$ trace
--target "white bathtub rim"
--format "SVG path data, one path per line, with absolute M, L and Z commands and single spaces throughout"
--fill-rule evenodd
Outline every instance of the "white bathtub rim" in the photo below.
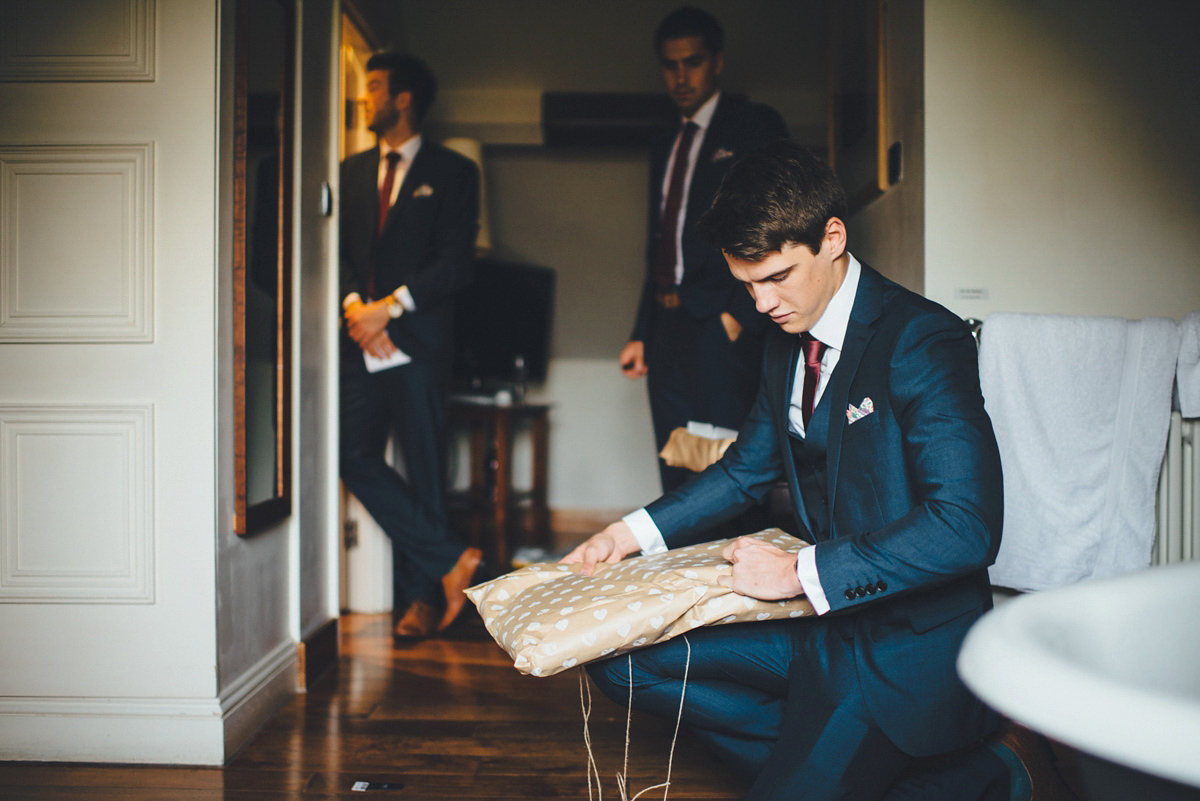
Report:
M 1150 590 L 1172 594 L 1172 590 L 1194 594 L 1200 583 L 1200 562 L 1151 569 L 1126 576 L 1022 596 L 1005 603 L 979 621 L 969 633 L 957 665 L 965 684 L 989 705 L 1022 724 L 1080 750 L 1161 777 L 1200 787 L 1200 700 L 1183 695 L 1128 686 L 1046 648 L 1029 622 L 1040 614 L 1060 619 L 1066 613 L 1099 608 L 1099 600 L 1117 597 L 1146 599 Z M 1193 608 L 1190 614 L 1200 614 L 1200 608 Z M 1200 670 L 1200 664 L 1184 668 Z

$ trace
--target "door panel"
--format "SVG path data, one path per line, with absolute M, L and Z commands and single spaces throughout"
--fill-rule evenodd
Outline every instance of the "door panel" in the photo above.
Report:
M 53 697 L 124 699 L 210 699 L 217 693 L 214 574 L 216 408 L 217 152 L 218 21 L 216 3 L 139 0 L 0 0 L 0 109 L 0 293 L 0 633 L 0 713 Z

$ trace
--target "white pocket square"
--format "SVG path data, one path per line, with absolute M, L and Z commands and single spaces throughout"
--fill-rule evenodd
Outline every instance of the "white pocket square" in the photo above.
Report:
M 872 399 L 866 396 L 858 407 L 851 403 L 846 412 L 848 424 L 851 424 L 874 412 L 874 407 Z
M 431 196 L 434 192 L 433 188 L 427 184 L 423 184 L 413 192 L 413 197 L 424 197 Z

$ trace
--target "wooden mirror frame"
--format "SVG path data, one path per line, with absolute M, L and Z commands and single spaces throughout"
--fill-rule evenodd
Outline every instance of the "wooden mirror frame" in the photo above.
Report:
M 235 500 L 234 531 L 241 536 L 256 533 L 288 517 L 291 512 L 291 455 L 292 445 L 291 378 L 292 174 L 294 119 L 295 9 L 291 0 L 239 0 L 236 8 L 234 130 L 233 319 Z M 252 232 L 248 232 L 248 158 L 250 154 L 249 75 L 250 68 L 249 49 L 262 40 L 262 31 L 251 30 L 250 3 L 278 3 L 282 17 L 280 41 L 278 181 L 275 208 L 275 311 L 273 345 L 273 384 L 272 413 L 274 437 L 273 460 L 274 478 L 272 495 L 263 499 L 250 500 L 248 489 L 250 471 L 263 468 L 250 463 L 256 455 L 247 443 L 247 345 L 248 281 L 252 278 L 247 249 L 252 246 Z

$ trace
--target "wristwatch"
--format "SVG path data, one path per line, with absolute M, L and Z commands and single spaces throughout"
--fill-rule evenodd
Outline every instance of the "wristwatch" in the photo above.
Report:
M 391 318 L 397 318 L 401 316 L 404 310 L 403 306 L 393 294 L 389 294 L 383 298 L 383 299 L 387 306 L 388 313 Z

